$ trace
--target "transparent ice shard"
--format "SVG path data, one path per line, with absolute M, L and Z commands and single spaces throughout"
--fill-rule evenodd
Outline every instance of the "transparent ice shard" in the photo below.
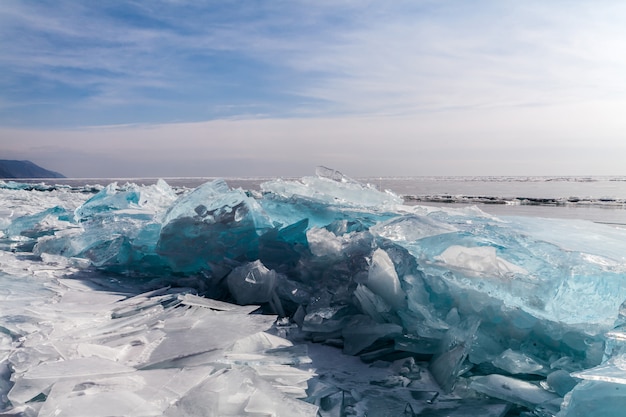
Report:
M 95 393 L 89 393 L 90 384 L 77 384 L 70 382 L 60 382 L 55 384 L 37 416 L 46 417 L 83 417 L 87 416 L 104 417 L 115 415 L 134 417 L 135 416 L 159 416 L 162 410 L 133 392 L 118 390 L 111 392 L 102 391 Z
M 402 334 L 402 327 L 396 324 L 388 323 L 373 323 L 368 320 L 355 320 L 342 330 L 342 335 L 344 339 L 344 344 L 343 351 L 347 354 L 354 355 L 359 353 L 373 344 L 378 340 L 382 338 L 392 339 Z
M 260 378 L 251 368 L 241 367 L 243 368 L 225 370 L 206 380 L 192 390 L 166 411 L 167 416 L 192 415 L 206 407 L 208 415 L 222 416 L 261 415 L 315 417 L 317 412 L 317 407 L 307 403 L 289 398 L 269 383 Z
M 315 174 L 320 178 L 324 178 L 335 181 L 344 183 L 355 182 L 355 181 L 349 178 L 337 170 L 323 166 L 317 166 L 315 170 Z
M 617 384 L 622 384 L 626 386 L 626 354 L 621 354 L 610 359 L 604 363 L 592 368 L 572 373 L 571 376 L 575 378 L 594 381 L 602 381 Z
M 521 352 L 517 352 L 509 348 L 506 350 L 492 362 L 495 366 L 506 371 L 511 374 L 525 374 L 546 375 L 546 371 L 545 366 L 536 359 L 528 355 Z
M 24 237 L 34 239 L 43 236 L 54 234 L 55 231 L 62 230 L 68 227 L 68 223 L 71 219 L 70 214 L 64 207 L 56 206 L 45 210 L 36 214 L 22 216 L 12 221 L 5 231 L 6 235 L 10 237 Z
M 526 407 L 532 410 L 542 404 L 560 399 L 556 394 L 549 392 L 536 385 L 529 382 L 497 374 L 490 374 L 492 375 L 480 376 L 471 378 L 470 388 L 482 393 L 491 397 L 496 398 Z
M 392 312 L 391 306 L 384 301 L 381 297 L 375 294 L 364 285 L 362 284 L 358 284 L 356 290 L 354 291 L 354 295 L 357 300 L 362 311 L 377 322 L 380 323 L 384 323 Z
M 277 180 L 265 182 L 261 186 L 262 191 L 269 192 L 284 198 L 305 198 L 320 203 L 354 206 L 372 207 L 398 204 L 402 204 L 402 198 L 390 192 L 381 192 L 371 185 L 352 180 L 337 171 L 322 167 L 318 167 L 316 177 L 305 177 L 298 181 L 291 181 Z
M 223 180 L 217 180 L 205 184 L 178 199 L 169 209 L 165 215 L 156 250 L 159 255 L 166 258 L 173 270 L 183 272 L 191 272 L 210 268 L 210 264 L 222 264 L 225 260 L 252 261 L 259 258 L 259 237 L 273 226 L 257 202 L 248 196 L 241 190 L 231 190 Z
M 586 380 L 575 386 L 573 390 L 566 395 L 557 417 L 584 417 L 594 415 L 612 417 L 622 417 L 626 408 L 626 392 L 623 384 L 619 384 L 602 381 Z
M 342 250 L 345 242 L 342 238 L 337 236 L 333 233 L 323 228 L 314 227 L 306 231 L 306 236 L 309 248 L 312 254 L 319 257 L 323 256 L 334 257 L 334 258 L 341 257 L 343 254 Z
M 133 368 L 127 367 L 111 361 L 93 357 L 88 357 L 84 358 L 80 358 L 55 362 L 45 362 L 31 369 L 22 376 L 27 379 L 59 379 L 77 376 L 81 377 L 85 376 L 115 374 L 133 372 Z
M 403 309 L 406 305 L 406 296 L 401 287 L 401 284 L 393 263 L 388 254 L 383 249 L 376 249 L 373 254 L 366 284 L 368 288 L 385 300 L 391 306 L 397 310 Z
M 428 406 L 422 409 L 416 416 L 423 415 L 433 417 L 465 417 L 470 416 L 493 417 L 504 417 L 511 407 L 508 403 L 490 400 L 464 399 L 457 401 L 450 401 L 446 403 L 440 403 L 435 406 Z
M 287 347 L 292 347 L 293 343 L 283 338 L 264 332 L 259 332 L 238 340 L 233 344 L 230 350 L 231 352 L 244 353 L 256 352 Z
M 563 370 L 558 370 L 549 374 L 546 379 L 546 382 L 550 389 L 560 396 L 563 397 L 570 391 L 575 387 L 578 381 L 574 378 L 567 372 Z
M 219 406 L 220 404 L 220 394 L 217 392 L 209 391 L 200 386 L 195 388 L 165 410 L 164 415 L 167 417 L 194 417 L 198 416 L 213 417 L 221 417 Z
M 463 368 L 463 363 L 469 354 L 470 348 L 480 323 L 478 319 L 472 317 L 463 322 L 456 328 L 450 329 L 446 334 L 444 339 L 441 343 L 442 350 L 434 356 L 429 365 L 429 369 L 434 378 L 444 392 L 451 392 L 455 385 L 457 377 L 461 375 Z
M 393 241 L 408 242 L 414 242 L 424 238 L 458 231 L 459 229 L 452 224 L 445 223 L 434 219 L 424 215 L 411 214 L 394 217 L 390 220 L 378 223 L 370 229 L 373 233 Z
M 275 271 L 267 269 L 259 260 L 242 265 L 236 268 L 228 275 L 226 279 L 231 293 L 235 299 L 239 304 L 251 304 L 266 303 L 272 301 L 277 281 L 277 275 Z
M 155 185 L 145 186 L 138 186 L 134 184 L 126 184 L 123 188 L 118 187 L 117 183 L 113 183 L 107 186 L 75 210 L 74 214 L 76 221 L 83 221 L 91 217 L 108 213 L 114 211 L 128 215 L 146 215 L 150 214 L 155 215 L 162 212 L 176 200 L 177 196 L 168 184 L 160 178 Z
M 496 248 L 490 246 L 472 247 L 466 247 L 458 245 L 452 245 L 434 259 L 440 260 L 450 267 L 462 270 L 470 276 L 475 275 L 498 278 L 512 278 L 516 274 L 529 274 L 525 269 L 503 259 L 496 254 Z

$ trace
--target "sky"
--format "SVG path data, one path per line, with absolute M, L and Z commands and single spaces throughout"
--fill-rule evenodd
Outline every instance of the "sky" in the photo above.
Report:
M 626 175 L 626 2 L 619 0 L 493 0 L 332 1 L 328 0 L 216 1 L 156 0 L 145 1 L 3 0 L 0 10 L 0 159 L 26 159 L 70 177 L 299 176 L 313 174 L 316 165 L 328 165 L 350 176 L 521 175 Z

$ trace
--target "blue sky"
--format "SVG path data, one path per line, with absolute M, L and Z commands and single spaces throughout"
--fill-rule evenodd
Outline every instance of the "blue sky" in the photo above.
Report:
M 0 158 L 27 159 L 74 177 L 307 175 L 319 164 L 330 165 L 353 176 L 384 175 L 626 175 L 626 116 L 626 3 L 619 1 L 390 1 L 196 1 L 172 0 L 91 2 L 63 0 L 21 1 L 4 0 L 0 13 Z

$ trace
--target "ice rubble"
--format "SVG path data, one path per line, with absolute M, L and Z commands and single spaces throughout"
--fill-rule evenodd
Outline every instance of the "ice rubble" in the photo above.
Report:
M 622 332 L 626 295 L 626 231 L 587 222 L 521 218 L 494 218 L 475 208 L 453 210 L 403 205 L 398 197 L 352 180 L 335 171 L 321 168 L 316 176 L 294 181 L 274 180 L 262 185 L 260 196 L 229 187 L 223 180 L 213 181 L 179 197 L 162 181 L 153 186 L 128 188 L 107 187 L 72 212 L 54 210 L 11 221 L 4 228 L 5 239 L 17 241 L 40 257 L 63 256 L 76 264 L 85 260 L 102 272 L 118 274 L 120 282 L 156 282 L 177 288 L 190 286 L 206 296 L 241 304 L 261 304 L 260 311 L 284 317 L 282 335 L 295 342 L 312 341 L 342 348 L 344 352 L 389 372 L 366 389 L 320 378 L 310 379 L 306 397 L 324 415 L 380 415 L 394 407 L 398 414 L 467 415 L 581 416 L 599 398 L 603 398 L 604 415 L 616 415 L 626 404 L 626 376 Z M 193 296 L 183 290 L 170 289 L 161 295 L 114 301 L 129 307 L 105 307 L 115 320 L 128 320 L 133 328 L 142 327 L 142 343 L 134 346 L 120 328 L 112 336 L 81 341 L 83 352 L 92 351 L 123 366 L 118 372 L 123 378 L 99 373 L 96 387 L 59 379 L 48 392 L 53 376 L 41 377 L 60 356 L 41 356 L 40 372 L 17 371 L 9 364 L 16 387 L 35 390 L 14 400 L 28 408 L 26 397 L 38 390 L 47 396 L 41 414 L 52 396 L 57 404 L 82 404 L 73 390 L 83 393 L 122 391 L 130 371 L 139 381 L 149 371 L 168 381 L 167 369 L 194 373 L 201 367 L 212 376 L 176 396 L 177 415 L 198 415 L 200 407 L 218 415 L 244 411 L 250 415 L 263 412 L 282 416 L 282 400 L 264 388 L 294 372 L 286 369 L 260 372 L 249 364 L 276 360 L 273 347 L 259 352 L 237 352 L 244 334 L 229 337 L 233 327 L 248 325 L 247 332 L 267 330 L 273 320 L 261 315 L 243 315 L 242 307 L 218 314 L 196 296 L 190 305 L 180 301 Z M 129 392 L 118 405 L 146 402 L 143 389 Z M 208 351 L 201 341 L 223 332 L 225 343 Z M 306 415 L 313 409 L 301 403 L 289 403 L 291 415 Z M 221 356 L 248 367 L 223 373 Z M 74 361 L 70 374 L 98 366 Z M 231 409 L 222 402 L 232 396 L 246 398 Z M 391 401 L 381 400 L 375 390 L 392 390 Z M 160 407 L 149 399 L 142 411 Z M 300 385 L 313 376 L 296 374 Z M 299 388 L 284 388 L 282 394 L 303 391 Z M 189 344 L 176 343 L 181 337 L 192 337 Z M 191 335 L 183 327 L 195 322 Z M 258 385 L 264 399 L 254 396 Z M 216 322 L 203 322 L 205 315 Z
M 313 374 L 310 369 L 298 369 L 292 366 L 310 362 L 305 349 L 295 349 L 290 340 L 268 333 L 276 317 L 267 315 L 248 315 L 256 306 L 240 306 L 199 297 L 184 288 L 164 288 L 139 294 L 123 293 L 122 287 L 92 273 L 79 280 L 64 278 L 67 269 L 59 266 L 59 258 L 48 258 L 48 271 L 4 251 L 1 265 L 13 265 L 13 271 L 3 267 L 0 274 L 2 313 L 0 347 L 0 363 L 5 374 L 0 389 L 0 405 L 7 415 L 42 416 L 232 416 L 247 415 L 316 416 L 317 406 L 296 399 L 305 397 L 306 382 Z M 92 286 L 102 289 L 94 293 Z M 49 277 L 43 281 L 42 272 Z

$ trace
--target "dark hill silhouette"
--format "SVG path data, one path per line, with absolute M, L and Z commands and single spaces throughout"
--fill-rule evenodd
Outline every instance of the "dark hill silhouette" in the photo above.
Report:
M 59 173 L 45 169 L 27 160 L 0 160 L 0 179 L 32 178 L 65 178 L 65 176 Z

